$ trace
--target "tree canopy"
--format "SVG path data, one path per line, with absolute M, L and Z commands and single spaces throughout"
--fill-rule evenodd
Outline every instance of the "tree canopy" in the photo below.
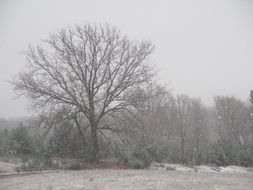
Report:
M 92 161 L 98 161 L 98 152 L 97 131 L 101 120 L 105 115 L 114 113 L 125 109 L 131 105 L 129 98 L 131 92 L 134 88 L 138 87 L 151 80 L 154 73 L 148 58 L 153 51 L 154 47 L 151 42 L 147 41 L 138 42 L 130 40 L 127 36 L 123 36 L 117 29 L 108 25 L 101 25 L 99 26 L 87 24 L 82 26 L 76 26 L 72 28 L 63 29 L 55 34 L 51 34 L 49 39 L 43 41 L 41 45 L 35 47 L 31 45 L 25 53 L 27 60 L 27 66 L 25 70 L 17 75 L 16 79 L 13 81 L 14 87 L 18 95 L 23 95 L 29 98 L 31 105 L 35 109 L 50 111 L 63 109 L 75 116 L 79 115 L 88 119 L 91 132 L 92 148 Z

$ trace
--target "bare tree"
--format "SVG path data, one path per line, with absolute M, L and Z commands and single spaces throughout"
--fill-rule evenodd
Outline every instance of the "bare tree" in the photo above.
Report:
M 167 90 L 165 86 L 162 86 L 155 83 L 150 83 L 152 84 L 147 85 L 145 89 L 139 89 L 134 92 L 132 100 L 134 105 L 135 105 L 136 110 L 136 114 L 135 114 L 139 120 L 139 123 L 142 123 L 143 127 L 141 131 L 141 133 L 148 137 L 153 139 L 158 138 L 164 137 L 164 138 L 168 139 L 170 134 L 168 134 L 168 118 L 167 110 L 168 102 L 173 98 L 171 93 Z
M 202 157 L 199 156 L 203 154 L 206 150 L 207 152 L 208 136 L 208 113 L 207 109 L 203 104 L 200 99 L 191 99 L 191 122 L 190 126 L 191 126 L 190 132 L 191 138 L 191 144 L 193 149 L 192 156 L 192 161 L 195 166 L 196 162 L 198 165 L 201 161 Z
M 253 141 L 253 90 L 251 90 L 250 93 L 249 101 L 250 107 L 250 115 L 249 113 L 251 124 L 251 132 L 252 136 L 251 134 L 252 137 L 251 137 Z
M 215 108 L 217 117 L 218 129 L 221 138 L 232 138 L 235 140 L 243 142 L 248 134 L 249 119 L 248 114 L 249 116 L 249 110 L 247 107 L 246 103 L 232 96 L 216 96 L 215 98 L 214 96 Z
M 107 25 L 97 26 L 87 24 L 83 26 L 77 26 L 73 28 L 64 29 L 55 34 L 52 34 L 48 40 L 43 41 L 42 45 L 35 47 L 30 47 L 25 53 L 27 57 L 28 63 L 25 71 L 21 72 L 13 82 L 16 91 L 18 95 L 24 95 L 29 98 L 34 109 L 55 110 L 65 107 L 72 112 L 88 119 L 91 133 L 92 148 L 91 159 L 93 163 L 99 161 L 98 131 L 102 128 L 100 124 L 105 115 L 114 113 L 123 110 L 129 106 L 128 95 L 132 89 L 145 83 L 151 79 L 153 75 L 152 68 L 147 58 L 152 52 L 154 48 L 152 44 L 148 41 L 136 42 L 129 40 L 126 36 L 122 36 L 120 32 L 114 28 Z
M 189 97 L 185 95 L 178 95 L 176 100 L 177 114 L 178 123 L 179 135 L 181 143 L 181 161 L 184 165 L 186 162 L 186 151 L 185 153 L 186 139 L 187 132 L 189 129 L 190 119 L 191 105 L 191 101 Z

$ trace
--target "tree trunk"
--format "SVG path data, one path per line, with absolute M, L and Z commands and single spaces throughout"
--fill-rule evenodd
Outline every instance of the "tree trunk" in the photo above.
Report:
M 180 130 L 181 144 L 181 160 L 182 164 L 185 164 L 185 136 L 184 125 L 182 117 L 180 117 Z
M 91 121 L 90 125 L 91 123 L 91 158 L 90 162 L 94 164 L 95 163 L 99 162 L 99 153 L 98 155 L 99 151 L 98 139 L 97 134 L 97 123 L 95 121 Z
M 181 141 L 181 160 L 182 164 L 185 164 L 185 138 L 184 134 L 182 134 Z
M 79 132 L 79 134 L 81 137 L 82 142 L 84 146 L 88 145 L 86 143 L 85 134 L 82 130 L 79 122 L 76 116 L 74 119 L 74 120 L 77 128 Z

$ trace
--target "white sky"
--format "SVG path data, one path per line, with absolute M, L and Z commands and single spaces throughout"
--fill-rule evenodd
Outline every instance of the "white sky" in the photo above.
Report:
M 174 89 L 174 94 L 183 93 L 193 97 L 200 97 L 204 103 L 211 105 L 213 95 L 233 95 L 244 100 L 248 98 L 250 89 L 253 89 L 253 0 L 145 0 L 28 0 L 0 0 L 0 117 L 14 117 L 27 115 L 25 99 L 12 100 L 15 96 L 11 87 L 6 81 L 10 80 L 17 72 L 21 71 L 25 63 L 25 57 L 19 53 L 30 44 L 36 44 L 47 37 L 48 33 L 69 25 L 82 24 L 86 22 L 109 23 L 121 29 L 122 33 L 126 34 L 133 39 L 149 39 L 155 44 L 156 50 L 152 57 L 154 63 L 160 71 L 159 76 L 161 82 L 168 84 L 168 89 Z

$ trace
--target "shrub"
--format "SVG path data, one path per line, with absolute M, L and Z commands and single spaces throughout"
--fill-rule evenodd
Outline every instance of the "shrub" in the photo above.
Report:
M 74 162 L 73 164 L 72 162 L 69 168 L 71 170 L 80 170 L 84 169 L 84 167 L 82 163 L 78 162 Z
M 253 162 L 253 158 L 250 153 L 250 146 L 248 145 L 241 145 L 239 148 L 239 149 L 235 158 L 236 162 L 236 164 L 242 166 L 246 167 L 251 166 Z
M 11 143 L 10 147 L 13 151 L 14 155 L 19 156 L 27 156 L 33 153 L 33 148 L 31 138 L 29 135 L 29 130 L 21 124 L 18 128 L 14 129 L 13 130 L 11 136 Z
M 140 147 L 136 148 L 133 152 L 132 157 L 132 161 L 129 163 L 132 163 L 134 168 L 139 169 L 141 169 L 149 167 L 151 165 L 151 161 L 152 161 L 149 154 L 148 155 L 148 151 L 144 148 L 141 148 Z
M 238 148 L 235 142 L 231 140 L 221 139 L 215 143 L 211 149 L 209 157 L 209 162 L 215 164 L 219 166 L 225 166 L 235 164 L 235 159 Z
M 235 141 L 231 140 L 222 139 L 213 145 L 209 154 L 209 162 L 215 164 L 219 166 L 236 165 L 245 166 L 249 166 L 253 164 L 253 159 L 251 155 L 250 148 L 250 146 L 246 144 L 242 145 Z
M 162 162 L 166 160 L 166 162 L 168 158 L 170 153 L 169 146 L 168 147 L 167 143 L 163 142 L 156 140 L 158 141 L 156 141 L 152 143 L 147 147 L 147 151 L 151 160 L 157 162 Z
M 30 159 L 26 161 L 22 162 L 22 165 L 17 167 L 16 170 L 17 172 L 26 171 L 40 171 L 48 169 L 53 167 L 53 166 L 52 162 L 48 160 L 46 162 L 44 159 L 38 158 L 32 158 L 34 159 Z
M 171 171 L 175 171 L 177 169 L 174 167 L 170 166 L 166 166 L 166 170 Z

